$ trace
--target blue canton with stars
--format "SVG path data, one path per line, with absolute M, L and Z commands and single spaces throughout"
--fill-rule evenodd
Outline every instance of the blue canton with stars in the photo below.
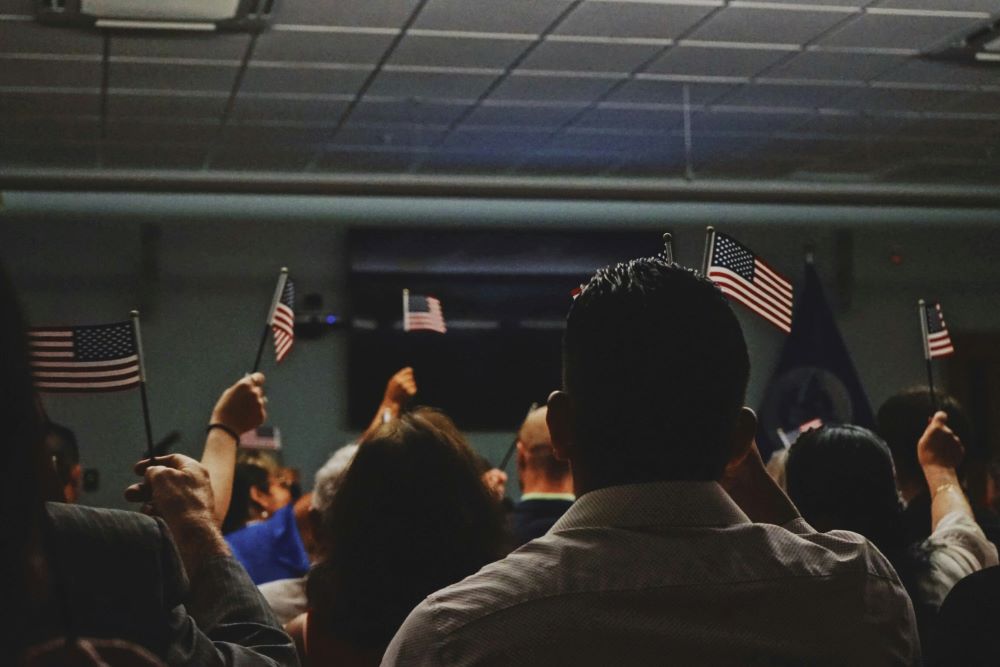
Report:
M 125 358 L 137 354 L 131 322 L 127 321 L 109 325 L 85 326 L 73 328 L 74 358 L 79 361 L 107 361 Z
M 731 270 L 747 281 L 753 282 L 755 271 L 755 259 L 753 254 L 741 244 L 722 234 L 717 234 L 714 242 L 711 265 Z

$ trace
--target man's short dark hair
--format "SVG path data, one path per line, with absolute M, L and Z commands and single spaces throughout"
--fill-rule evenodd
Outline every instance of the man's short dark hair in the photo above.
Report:
M 564 386 L 575 401 L 575 441 L 597 472 L 617 477 L 620 482 L 667 480 L 714 480 L 720 477 L 730 456 L 730 439 L 744 400 L 749 374 L 749 357 L 741 328 L 725 297 L 710 281 L 683 267 L 647 257 L 605 268 L 595 274 L 570 308 L 564 342 Z
M 927 426 L 934 411 L 929 388 L 925 386 L 915 386 L 903 390 L 886 400 L 878 410 L 877 419 L 877 432 L 887 443 L 894 459 L 898 476 L 905 480 L 924 479 L 917 455 L 917 443 Z M 935 390 L 937 409 L 945 411 L 948 415 L 948 424 L 965 446 L 967 460 L 977 458 L 979 453 L 975 446 L 972 424 L 963 407 L 955 398 L 939 390 Z

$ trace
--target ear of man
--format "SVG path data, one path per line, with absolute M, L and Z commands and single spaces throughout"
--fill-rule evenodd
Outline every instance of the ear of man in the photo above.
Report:
M 572 433 L 574 420 L 574 406 L 571 396 L 563 391 L 554 391 L 549 397 L 547 402 L 548 408 L 546 415 L 546 421 L 550 435 L 554 454 L 556 459 L 562 461 L 571 461 L 574 456 L 574 446 Z
M 757 428 L 757 419 L 753 410 L 745 406 L 740 409 L 730 438 L 729 459 L 725 470 L 729 471 L 739 466 L 751 452 L 754 444 Z

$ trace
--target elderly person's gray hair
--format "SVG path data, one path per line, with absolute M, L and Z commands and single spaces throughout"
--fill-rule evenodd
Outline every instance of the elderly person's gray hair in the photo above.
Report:
M 315 474 L 311 506 L 323 514 L 329 510 L 336 492 L 343 480 L 344 476 L 352 461 L 358 449 L 356 442 L 342 447 L 335 451 L 321 468 Z

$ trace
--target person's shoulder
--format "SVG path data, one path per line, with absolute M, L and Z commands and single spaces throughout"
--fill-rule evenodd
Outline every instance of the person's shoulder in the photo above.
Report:
M 164 540 L 162 527 L 159 521 L 149 516 L 136 512 L 86 506 L 54 502 L 48 502 L 45 507 L 56 539 L 60 541 L 71 541 L 81 547 L 88 544 L 94 545 L 123 544 L 153 545 Z

